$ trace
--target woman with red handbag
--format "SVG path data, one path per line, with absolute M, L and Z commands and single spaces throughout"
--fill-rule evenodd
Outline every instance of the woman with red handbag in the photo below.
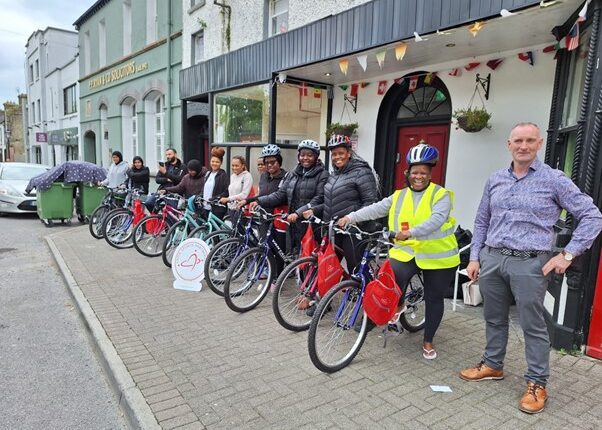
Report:
M 453 193 L 431 182 L 431 170 L 438 160 L 438 150 L 422 142 L 410 149 L 407 155 L 408 169 L 406 176 L 407 187 L 378 202 L 342 217 L 337 223 L 344 228 L 349 222 L 354 223 L 382 218 L 388 215 L 389 230 L 396 233 L 394 242 L 396 246 L 389 251 L 390 262 L 398 285 L 403 289 L 414 275 L 422 271 L 424 280 L 425 308 L 425 329 L 423 345 L 423 358 L 432 360 L 438 356 L 433 344 L 433 338 L 443 316 L 445 290 L 453 281 L 456 269 L 460 262 L 457 242 L 454 233 L 455 219 L 450 216 L 453 200 Z M 398 311 L 389 323 L 400 333 L 399 318 L 403 310 L 403 296 Z

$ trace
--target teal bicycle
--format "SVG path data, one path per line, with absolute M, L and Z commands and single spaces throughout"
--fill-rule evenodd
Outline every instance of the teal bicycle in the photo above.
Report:
M 198 208 L 202 208 L 204 203 L 209 203 L 202 198 L 195 196 L 188 198 L 185 212 L 183 218 L 172 226 L 167 233 L 162 249 L 162 257 L 163 263 L 170 268 L 173 255 L 177 246 L 185 240 L 190 237 L 198 238 L 206 241 L 210 247 L 225 235 L 227 235 L 230 228 L 226 222 L 221 220 L 208 210 L 206 219 L 201 215 Z M 210 235 L 215 232 L 216 234 Z

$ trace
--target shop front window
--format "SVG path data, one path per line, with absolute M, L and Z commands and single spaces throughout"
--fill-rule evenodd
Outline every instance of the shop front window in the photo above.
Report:
M 566 96 L 564 102 L 563 114 L 561 128 L 573 126 L 577 124 L 580 107 L 580 103 L 582 99 L 583 94 L 585 71 L 591 32 L 589 27 L 582 34 L 579 43 L 579 47 L 575 50 L 571 52 L 569 71 L 567 82 Z
M 232 143 L 256 143 L 267 142 L 269 126 L 269 84 L 262 84 L 257 86 L 247 87 L 216 94 L 214 98 L 214 142 L 219 143 L 227 142 Z
M 302 140 L 309 139 L 317 141 L 321 146 L 325 146 L 325 137 L 328 105 L 327 90 L 309 85 L 304 83 L 296 84 L 285 83 L 278 86 L 277 91 L 276 126 L 276 144 L 297 146 Z M 287 170 L 293 169 L 297 163 L 296 149 L 282 149 L 283 159 L 283 167 Z M 324 159 L 324 153 L 321 158 Z

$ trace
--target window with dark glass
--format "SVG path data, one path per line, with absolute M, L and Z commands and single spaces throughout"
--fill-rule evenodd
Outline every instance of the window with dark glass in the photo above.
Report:
M 63 90 L 63 97 L 64 115 L 71 114 L 77 112 L 76 86 L 75 84 L 68 87 Z

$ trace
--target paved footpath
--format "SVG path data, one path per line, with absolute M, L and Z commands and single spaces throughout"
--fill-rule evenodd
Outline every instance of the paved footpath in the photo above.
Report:
M 132 250 L 116 250 L 90 236 L 86 228 L 74 228 L 50 237 L 118 354 L 146 403 L 133 408 L 143 413 L 150 411 L 163 429 L 286 428 L 327 429 L 331 428 L 486 429 L 542 428 L 548 430 L 569 428 L 598 429 L 602 420 L 602 363 L 585 357 L 564 356 L 555 351 L 551 353 L 552 374 L 549 386 L 550 398 L 544 413 L 532 417 L 519 411 L 516 404 L 525 386 L 522 377 L 525 367 L 520 329 L 512 326 L 504 381 L 468 383 L 456 377 L 460 368 L 478 361 L 484 341 L 484 324 L 478 310 L 460 309 L 456 314 L 447 309 L 435 342 L 440 358 L 428 362 L 421 357 L 421 334 L 405 334 L 389 342 L 385 350 L 377 330 L 370 333 L 360 353 L 349 367 L 332 375 L 323 374 L 313 367 L 308 357 L 306 333 L 292 333 L 282 329 L 274 319 L 269 298 L 255 310 L 244 314 L 231 313 L 220 298 L 207 289 L 197 293 L 173 290 L 171 273 L 160 260 L 145 257 Z M 454 393 L 435 393 L 428 387 L 432 384 L 450 386 Z

